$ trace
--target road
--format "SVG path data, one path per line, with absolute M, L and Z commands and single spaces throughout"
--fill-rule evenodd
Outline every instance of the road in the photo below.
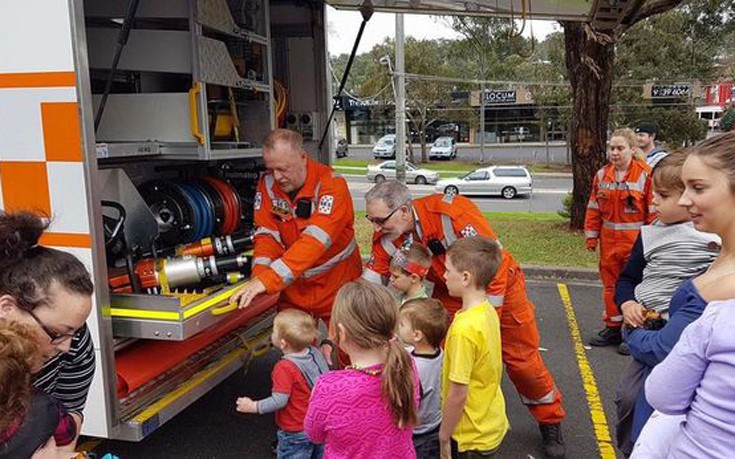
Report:
M 617 383 L 630 358 L 617 354 L 614 348 L 590 348 L 582 343 L 600 327 L 601 288 L 594 284 L 559 284 L 555 282 L 529 280 L 528 286 L 529 295 L 536 305 L 536 316 L 542 339 L 540 347 L 544 359 L 564 397 L 567 418 L 562 425 L 570 459 L 612 458 L 615 454 L 609 440 L 612 430 L 611 423 L 615 420 L 614 394 Z M 96 453 L 113 452 L 121 458 L 271 458 L 270 446 L 275 437 L 275 428 L 272 415 L 242 415 L 235 412 L 235 398 L 243 394 L 259 398 L 269 395 L 269 373 L 278 356 L 273 353 L 252 362 L 248 371 L 239 371 L 139 444 L 105 440 L 95 448 Z M 538 428 L 506 377 L 503 386 L 511 428 L 502 445 L 499 457 L 531 459 L 543 458 Z
M 516 144 L 496 144 L 485 146 L 485 160 L 490 163 L 497 163 L 530 164 L 534 163 L 569 164 L 566 144 L 560 143 L 554 143 L 550 144 L 547 151 L 546 145 L 538 142 L 530 145 Z M 478 161 L 482 158 L 479 146 L 459 144 L 457 159 L 465 161 Z M 373 159 L 372 152 L 372 146 L 349 146 L 347 158 L 360 159 Z M 419 144 L 414 144 L 413 148 L 415 157 L 420 158 L 421 152 Z M 428 153 L 430 145 L 426 148 Z
M 555 212 L 561 209 L 564 196 L 572 189 L 572 177 L 546 177 L 538 178 L 534 177 L 533 182 L 534 191 L 530 197 L 518 197 L 512 200 L 507 200 L 501 197 L 472 197 L 472 199 L 483 212 Z M 353 199 L 353 204 L 356 211 L 365 211 L 364 194 L 374 185 L 361 176 L 347 176 L 348 183 Z M 409 184 L 413 197 L 424 196 L 435 192 L 433 186 Z

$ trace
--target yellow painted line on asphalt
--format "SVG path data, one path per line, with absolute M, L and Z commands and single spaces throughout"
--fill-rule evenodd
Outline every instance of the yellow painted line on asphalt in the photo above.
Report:
M 557 287 L 566 314 L 568 326 L 573 340 L 577 361 L 585 392 L 600 456 L 603 459 L 616 459 L 616 454 L 613 445 L 610 431 L 594 374 L 588 361 L 569 293 L 566 285 L 558 282 Z

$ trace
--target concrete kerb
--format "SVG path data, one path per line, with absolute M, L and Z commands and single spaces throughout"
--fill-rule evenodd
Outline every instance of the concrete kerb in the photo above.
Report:
M 547 266 L 535 265 L 527 265 L 523 264 L 522 269 L 528 279 L 548 280 L 562 280 L 592 282 L 599 283 L 600 281 L 598 270 L 594 268 L 574 267 Z

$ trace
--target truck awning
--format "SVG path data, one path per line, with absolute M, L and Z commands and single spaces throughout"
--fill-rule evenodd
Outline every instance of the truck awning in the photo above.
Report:
M 598 2 L 586 0 L 422 0 L 372 0 L 375 11 L 387 12 L 420 13 L 442 15 L 479 15 L 508 17 L 534 19 L 582 21 L 591 21 L 595 15 Z M 326 2 L 337 9 L 358 9 L 364 0 L 326 0 Z

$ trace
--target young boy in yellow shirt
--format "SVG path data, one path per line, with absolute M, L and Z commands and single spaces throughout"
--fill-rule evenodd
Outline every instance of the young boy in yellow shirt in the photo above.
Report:
M 456 313 L 449 329 L 445 343 L 445 353 L 442 384 L 442 422 L 439 434 L 443 458 L 462 458 L 491 457 L 495 455 L 509 427 L 505 411 L 505 402 L 501 389 L 502 366 L 500 326 L 496 311 L 486 298 L 486 287 L 494 276 L 501 262 L 501 249 L 497 243 L 484 236 L 458 239 L 448 249 L 445 262 L 446 272 L 444 276 L 449 295 L 462 298 L 462 309 Z

